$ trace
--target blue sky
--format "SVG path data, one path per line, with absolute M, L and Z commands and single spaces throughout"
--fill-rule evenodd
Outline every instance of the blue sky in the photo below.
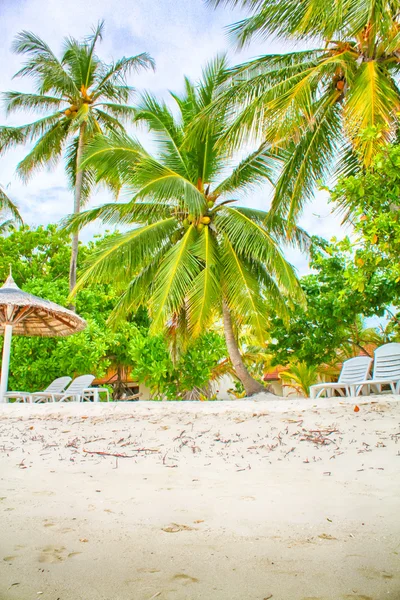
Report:
M 156 59 L 156 73 L 148 72 L 130 77 L 130 83 L 140 90 L 147 89 L 161 97 L 167 97 L 169 90 L 180 91 L 184 74 L 195 80 L 200 76 L 202 66 L 217 53 L 228 52 L 231 65 L 261 54 L 287 52 L 291 47 L 275 40 L 258 40 L 239 54 L 231 44 L 223 28 L 244 16 L 243 12 L 222 7 L 214 11 L 202 0 L 69 0 L 65 3 L 58 0 L 0 0 L 1 67 L 0 72 L 0 90 L 32 90 L 30 80 L 12 80 L 12 76 L 20 68 L 21 58 L 12 54 L 10 48 L 13 38 L 17 32 L 27 29 L 42 37 L 56 53 L 61 53 L 63 37 L 70 35 L 79 38 L 86 36 L 99 20 L 105 19 L 106 28 L 104 38 L 98 50 L 99 55 L 106 61 L 147 51 Z M 67 187 L 62 164 L 50 171 L 45 170 L 34 175 L 28 184 L 23 184 L 15 174 L 15 167 L 29 149 L 20 147 L 0 159 L 0 181 L 11 198 L 16 201 L 26 222 L 32 224 L 56 222 L 72 210 L 73 198 Z M 329 238 L 343 235 L 339 217 L 332 214 L 324 193 L 318 193 L 315 201 L 306 207 L 300 223 L 308 232 Z M 268 208 L 270 191 L 266 185 L 243 198 L 243 204 L 263 208 Z M 17 114 L 6 120 L 2 110 L 1 123 L 20 124 L 36 119 L 34 114 Z M 298 253 L 289 251 L 287 257 L 297 266 L 300 275 L 307 270 L 307 260 Z M 96 206 L 111 199 L 105 189 L 98 189 L 93 196 L 89 206 Z M 85 239 L 100 230 L 100 226 L 94 226 L 83 233 Z

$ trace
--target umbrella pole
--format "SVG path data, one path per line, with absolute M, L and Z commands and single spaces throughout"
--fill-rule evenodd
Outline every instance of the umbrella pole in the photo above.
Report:
M 11 346 L 12 332 L 12 326 L 6 323 L 4 333 L 4 340 L 3 349 L 1 370 L 0 391 L 0 402 L 4 402 L 4 396 L 7 391 L 8 382 L 9 366 Z

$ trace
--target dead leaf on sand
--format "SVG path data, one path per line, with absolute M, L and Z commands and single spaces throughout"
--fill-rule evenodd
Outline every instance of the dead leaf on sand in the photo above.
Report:
M 84 538 L 82 538 L 78 541 L 85 543 L 89 542 L 88 541 L 88 539 Z
M 183 531 L 192 531 L 197 529 L 186 525 L 174 523 L 172 523 L 172 524 L 164 528 L 162 528 L 163 531 L 169 533 L 175 533 Z
M 335 537 L 325 533 L 323 533 L 318 536 L 320 539 L 331 540 L 338 540 Z

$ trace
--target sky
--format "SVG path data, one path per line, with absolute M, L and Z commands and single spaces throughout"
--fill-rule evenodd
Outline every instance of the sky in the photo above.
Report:
M 29 30 L 43 38 L 57 55 L 61 54 L 64 36 L 82 38 L 88 35 L 99 20 L 105 19 L 104 38 L 96 51 L 105 62 L 147 51 L 156 60 L 156 72 L 147 71 L 130 77 L 128 82 L 139 91 L 148 90 L 166 100 L 169 90 L 178 91 L 182 90 L 183 75 L 187 75 L 193 80 L 199 79 L 204 64 L 218 53 L 227 53 L 232 65 L 263 54 L 288 52 L 293 48 L 281 41 L 258 40 L 241 52 L 236 52 L 227 35 L 226 27 L 246 15 L 238 9 L 222 7 L 213 9 L 203 0 L 72 0 L 0 0 L 0 90 L 33 91 L 30 79 L 12 79 L 22 63 L 22 57 L 12 53 L 10 48 L 14 37 L 20 30 Z M 68 189 L 62 163 L 51 170 L 37 171 L 25 185 L 14 172 L 17 165 L 30 149 L 25 146 L 9 152 L 0 159 L 0 183 L 12 200 L 16 202 L 26 223 L 33 225 L 57 222 L 72 211 L 74 194 Z M 329 239 L 333 236 L 342 237 L 346 233 L 340 224 L 340 216 L 332 214 L 325 192 L 318 192 L 315 200 L 306 207 L 299 223 L 309 232 Z M 271 190 L 265 185 L 244 197 L 242 204 L 263 209 L 268 209 Z M 0 120 L 1 124 L 16 125 L 36 120 L 35 113 L 18 113 L 7 118 L 1 107 Z M 307 259 L 297 251 L 287 250 L 287 257 L 296 267 L 300 275 L 308 272 Z M 112 199 L 105 189 L 100 188 L 95 191 L 88 207 L 94 207 Z M 103 229 L 100 223 L 86 228 L 81 237 L 86 240 Z

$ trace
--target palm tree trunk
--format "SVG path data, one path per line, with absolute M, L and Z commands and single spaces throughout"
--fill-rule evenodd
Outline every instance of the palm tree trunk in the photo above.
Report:
M 237 375 L 244 387 L 247 396 L 251 396 L 258 393 L 267 391 L 265 387 L 263 386 L 251 376 L 243 362 L 235 337 L 232 324 L 232 320 L 229 308 L 225 301 L 223 301 L 223 318 L 225 338 L 229 355 L 233 366 Z
M 82 158 L 84 146 L 84 136 L 86 124 L 84 121 L 80 127 L 76 161 L 76 176 L 74 194 L 74 214 L 79 214 L 81 207 L 82 186 L 83 180 L 83 171 L 78 169 Z M 69 287 L 71 293 L 77 283 L 76 282 L 78 252 L 79 232 L 72 233 L 70 270 L 69 273 Z

